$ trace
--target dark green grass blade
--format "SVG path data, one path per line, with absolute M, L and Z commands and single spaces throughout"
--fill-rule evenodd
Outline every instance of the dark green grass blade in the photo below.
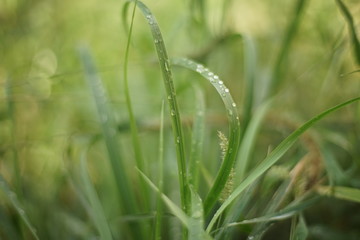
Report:
M 353 51 L 355 59 L 358 65 L 360 65 L 360 42 L 357 36 L 356 31 L 356 27 L 352 16 L 350 12 L 346 6 L 342 1 L 343 0 L 336 0 L 337 5 L 338 3 L 339 8 L 342 13 L 343 14 L 348 26 L 352 43 L 353 45 Z
M 283 80 L 282 73 L 283 68 L 291 46 L 301 20 L 302 13 L 304 12 L 305 7 L 308 0 L 297 0 L 296 4 L 295 4 L 293 12 L 293 19 L 291 20 L 286 32 L 284 38 L 282 42 L 280 51 L 276 59 L 272 76 L 269 88 L 268 96 L 275 94 Z
M 96 106 L 99 118 L 100 118 L 103 135 L 107 149 L 110 161 L 120 195 L 124 213 L 128 214 L 137 212 L 136 209 L 135 199 L 130 188 L 130 181 L 124 167 L 119 150 L 119 146 L 115 135 L 116 131 L 114 120 L 109 108 L 105 91 L 90 54 L 86 48 L 79 48 L 79 52 L 84 68 L 85 76 L 92 93 Z
M 188 173 L 189 171 L 188 181 L 192 186 L 194 190 L 198 189 L 200 162 L 202 157 L 203 145 L 204 138 L 205 122 L 205 101 L 203 93 L 201 89 L 196 88 L 196 113 L 194 122 L 192 130 L 192 136 L 191 151 L 189 161 L 189 167 Z
M 221 97 L 224 103 L 229 121 L 230 124 L 229 129 L 230 134 L 229 139 L 229 143 L 227 151 L 222 164 L 218 172 L 213 185 L 208 194 L 206 198 L 204 203 L 205 215 L 209 213 L 214 205 L 218 199 L 228 179 L 231 170 L 235 162 L 240 140 L 240 124 L 237 109 L 235 104 L 228 89 L 224 84 L 222 80 L 220 80 L 218 76 L 211 72 L 202 65 L 190 60 L 186 59 L 175 59 L 171 62 L 175 65 L 181 66 L 183 67 L 199 73 L 213 85 Z
M 88 174 L 87 167 L 86 153 L 86 149 L 81 156 L 80 169 L 80 173 L 83 185 L 83 188 L 86 195 L 90 203 L 91 207 L 91 215 L 94 223 L 100 234 L 101 239 L 106 240 L 110 240 L 112 239 L 112 235 L 102 207 L 101 203 L 94 187 L 92 183 Z
M 226 200 L 217 211 L 214 215 L 209 224 L 206 231 L 210 232 L 212 228 L 219 217 L 224 211 L 245 189 L 279 160 L 295 143 L 303 133 L 315 124 L 326 116 L 333 112 L 350 104 L 360 100 L 360 96 L 359 98 L 355 98 L 340 104 L 327 110 L 316 116 L 307 122 L 295 131 L 284 140 L 263 160 L 249 175 L 234 191 Z
M 181 200 L 182 208 L 187 212 L 190 205 L 190 191 L 187 185 L 186 168 L 186 159 L 184 147 L 184 141 L 179 110 L 176 98 L 176 94 L 174 86 L 172 73 L 166 49 L 159 26 L 154 16 L 146 5 L 140 1 L 136 1 L 136 3 L 146 19 L 148 23 L 153 37 L 158 58 L 163 78 L 166 91 L 169 108 L 171 117 L 174 140 L 176 146 L 180 191 Z
M 155 235 L 154 239 L 157 240 L 161 240 L 162 224 L 163 212 L 163 208 L 161 199 L 161 195 L 163 192 L 163 180 L 164 182 L 163 176 L 163 172 L 164 166 L 163 168 L 164 148 L 164 102 L 163 100 L 161 111 L 160 124 L 159 145 L 159 152 L 158 171 L 159 180 L 158 178 L 158 183 L 159 189 L 157 203 L 156 219 L 155 226 Z
M 135 158 L 138 167 L 142 172 L 146 173 L 147 168 L 143 156 L 139 138 L 138 130 L 135 118 L 132 107 L 132 103 L 129 90 L 128 81 L 128 67 L 129 55 L 130 45 L 132 34 L 134 20 L 136 8 L 136 5 L 134 5 L 128 37 L 125 54 L 123 77 L 124 77 L 124 90 L 127 108 L 129 116 L 130 130 L 131 128 L 132 145 L 134 150 Z M 143 181 L 142 180 L 140 184 L 141 188 L 142 196 L 141 200 L 145 210 L 148 210 L 148 204 L 150 197 Z
M 331 187 L 333 186 L 322 186 L 317 189 L 319 194 L 323 195 L 330 196 L 341 199 L 355 202 L 360 203 L 360 189 L 347 187 L 337 186 Z
M 26 213 L 20 203 L 15 192 L 11 191 L 10 187 L 4 178 L 0 174 L 0 188 L 7 197 L 14 208 L 20 217 L 23 222 L 30 232 L 34 238 L 34 239 L 39 240 L 39 238 L 36 232 L 36 230 L 31 223 Z

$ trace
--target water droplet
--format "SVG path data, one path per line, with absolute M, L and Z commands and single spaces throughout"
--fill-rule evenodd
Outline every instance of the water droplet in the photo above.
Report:
M 208 76 L 212 77 L 210 76 L 214 76 L 214 73 L 210 72 L 209 71 Z
M 209 79 L 211 83 L 215 83 L 215 79 L 211 77 Z
M 203 65 L 199 64 L 198 63 L 196 70 L 198 73 L 201 73 L 205 70 Z
M 179 135 L 176 139 L 176 141 L 179 145 L 180 141 L 180 139 Z
M 197 210 L 199 211 L 195 211 L 192 215 L 193 218 L 200 218 L 202 216 L 201 211 Z
M 18 207 L 18 211 L 20 215 L 24 215 L 25 213 L 25 211 L 23 209 L 19 208 Z
M 165 61 L 164 65 L 165 67 L 165 69 L 168 73 L 169 71 L 169 65 L 168 61 Z
M 224 93 L 222 93 L 222 97 L 226 97 L 226 94 Z
M 236 103 L 232 103 L 232 106 L 235 107 L 236 107 Z
M 225 88 L 225 92 L 228 93 L 229 91 L 229 89 L 227 88 Z
M 216 79 L 216 80 L 220 78 L 216 75 L 214 75 L 214 79 Z
M 219 85 L 222 85 L 223 83 L 224 82 L 220 80 L 219 82 L 218 80 Z M 214 78 L 215 78 L 215 77 L 214 76 Z
M 171 95 L 168 95 L 167 98 L 169 100 L 173 99 L 172 98 Z
M 175 110 L 172 109 L 171 112 L 171 116 L 175 116 L 176 115 Z

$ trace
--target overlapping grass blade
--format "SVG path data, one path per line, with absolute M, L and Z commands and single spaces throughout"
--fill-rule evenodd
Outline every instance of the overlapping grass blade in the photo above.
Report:
M 17 197 L 16 193 L 11 190 L 9 185 L 2 175 L 0 175 L 0 188 L 8 199 L 20 217 L 23 222 L 34 238 L 34 239 L 39 240 L 39 238 L 36 232 L 36 230 L 30 221 L 25 211 L 21 205 Z
M 158 180 L 159 192 L 158 190 L 157 209 L 156 214 L 155 231 L 155 235 L 154 239 L 156 240 L 160 240 L 161 238 L 162 227 L 163 209 L 161 198 L 161 194 L 163 193 L 163 168 L 164 148 L 164 101 L 163 101 L 161 109 L 160 125 L 159 144 L 159 150 L 158 173 L 159 178 Z
M 83 189 L 85 190 L 85 193 L 90 203 L 91 209 L 91 216 L 94 223 L 99 232 L 101 239 L 106 240 L 110 240 L 112 239 L 112 235 L 107 221 L 104 213 L 103 208 L 93 185 L 88 174 L 87 167 L 86 151 L 85 149 L 81 156 L 80 167 L 80 173 L 83 185 Z
M 132 107 L 132 103 L 129 90 L 128 81 L 128 67 L 129 55 L 130 45 L 132 34 L 134 20 L 136 8 L 136 5 L 134 5 L 128 37 L 125 53 L 124 62 L 123 81 L 124 79 L 124 90 L 127 108 L 129 116 L 130 130 L 131 128 L 132 145 L 134 150 L 135 158 L 138 168 L 142 171 L 146 173 L 146 167 L 144 159 L 142 153 L 142 149 L 140 143 L 138 131 L 136 122 Z M 140 186 L 142 187 L 141 191 L 143 195 L 142 199 L 142 203 L 145 207 L 145 210 L 148 210 L 148 203 L 147 199 L 149 199 L 149 195 L 145 186 L 145 182 L 141 181 Z
M 162 199 L 169 209 L 180 221 L 188 230 L 189 238 L 191 239 L 208 240 L 212 238 L 204 231 L 202 223 L 203 221 L 203 217 L 202 206 L 201 201 L 197 195 L 193 190 L 191 193 L 192 202 L 190 205 L 191 216 L 189 216 L 180 208 L 173 202 L 155 186 L 147 176 L 138 169 L 137 170 L 141 176 L 152 189 L 160 194 Z
M 194 190 L 198 190 L 200 163 L 202 156 L 203 147 L 205 124 L 205 101 L 203 93 L 201 89 L 196 88 L 196 112 L 192 132 L 191 152 L 190 154 L 188 172 L 189 172 L 188 181 L 192 186 Z
M 329 114 L 350 104 L 360 100 L 360 97 L 358 97 L 345 102 L 340 104 L 325 111 L 316 116 L 307 122 L 291 134 L 276 147 L 256 168 L 250 173 L 248 177 L 243 180 L 236 188 L 232 194 L 230 195 L 216 212 L 210 222 L 207 228 L 207 231 L 210 232 L 218 218 L 224 211 L 245 189 L 273 165 L 290 149 L 303 133 L 319 121 Z
M 305 9 L 306 4 L 308 0 L 297 0 L 293 10 L 293 19 L 291 20 L 286 32 L 284 38 L 282 42 L 280 51 L 276 58 L 274 67 L 269 88 L 268 92 L 268 96 L 273 95 L 277 90 L 283 79 L 282 75 L 283 65 L 287 57 L 293 40 L 301 20 L 301 17 Z
M 240 125 L 238 113 L 235 103 L 232 98 L 228 88 L 226 87 L 221 79 L 202 65 L 188 59 L 179 58 L 181 59 L 173 59 L 172 64 L 184 67 L 191 70 L 199 73 L 213 85 L 222 99 L 224 103 L 229 121 L 230 124 L 229 129 L 229 143 L 227 151 L 225 157 L 221 166 L 218 172 L 213 185 L 208 194 L 205 200 L 204 205 L 205 215 L 207 215 L 210 211 L 218 199 L 228 179 L 230 171 L 234 166 L 240 140 Z
M 322 187 L 318 187 L 317 192 L 321 194 L 322 195 L 330 196 L 341 199 L 355 202 L 360 203 L 360 189 L 348 187 L 336 186 L 320 186 Z
M 199 195 L 192 189 L 191 190 L 191 214 L 189 230 L 189 240 L 197 240 L 199 239 L 208 240 L 212 239 L 209 234 L 204 231 L 204 217 L 203 204 L 201 199 Z
M 261 123 L 267 111 L 271 105 L 271 101 L 269 100 L 264 103 L 258 108 L 246 130 L 243 136 L 239 151 L 237 158 L 236 167 L 236 180 L 239 184 L 243 179 L 247 170 L 247 167 L 250 160 L 250 156 L 253 150 L 256 137 L 259 130 L 261 126 Z
M 130 188 L 130 181 L 124 167 L 116 137 L 116 132 L 114 120 L 109 108 L 106 93 L 91 57 L 89 51 L 85 48 L 79 48 L 79 52 L 85 72 L 85 76 L 92 93 L 96 106 L 101 125 L 103 135 L 107 149 L 111 165 L 123 206 L 122 205 L 124 213 L 128 213 L 133 214 L 137 212 L 137 208 L 133 192 Z
M 349 29 L 350 35 L 354 50 L 353 49 L 354 55 L 354 56 L 358 65 L 360 65 L 360 42 L 357 36 L 356 29 L 356 27 L 352 16 L 350 12 L 342 0 L 336 0 L 337 3 L 347 23 Z
M 151 32 L 153 37 L 158 58 L 163 78 L 166 91 L 168 104 L 169 106 L 172 123 L 172 126 L 177 155 L 178 170 L 180 189 L 181 203 L 182 207 L 188 214 L 188 209 L 190 205 L 190 191 L 187 185 L 186 172 L 186 159 L 184 147 L 184 141 L 179 110 L 176 98 L 176 94 L 174 86 L 172 73 L 170 64 L 166 49 L 159 26 L 154 16 L 146 5 L 140 1 L 135 1 L 137 5 L 145 17 L 150 27 Z

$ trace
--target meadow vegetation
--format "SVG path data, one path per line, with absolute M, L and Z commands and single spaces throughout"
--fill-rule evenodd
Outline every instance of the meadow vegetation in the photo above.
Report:
M 311 1 L 307 0 L 239 1 L 227 0 L 118 1 L 78 0 L 3 0 L 0 7 L 0 239 L 215 239 L 297 239 L 360 239 L 360 3 L 356 0 Z

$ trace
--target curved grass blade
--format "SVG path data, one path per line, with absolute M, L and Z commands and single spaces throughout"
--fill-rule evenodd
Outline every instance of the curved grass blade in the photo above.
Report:
M 155 235 L 154 239 L 157 240 L 161 240 L 162 225 L 163 211 L 162 203 L 161 199 L 161 195 L 163 192 L 163 169 L 164 169 L 163 165 L 164 151 L 164 101 L 162 102 L 160 122 L 159 151 L 158 172 L 159 176 L 158 183 L 159 189 L 158 193 L 157 206 L 156 216 L 155 229 Z
M 229 121 L 230 124 L 229 129 L 230 134 L 229 139 L 229 143 L 227 151 L 222 164 L 218 172 L 213 185 L 208 194 L 205 200 L 204 204 L 205 216 L 209 213 L 214 205 L 218 199 L 228 179 L 231 170 L 234 165 L 236 158 L 238 148 L 240 141 L 240 123 L 237 109 L 235 103 L 232 98 L 228 88 L 224 85 L 223 81 L 219 79 L 219 77 L 212 72 L 207 69 L 202 65 L 188 59 L 184 59 L 173 59 L 172 64 L 180 66 L 197 72 L 210 82 L 215 88 L 221 97 L 224 103 Z
M 136 5 L 135 3 L 132 14 L 130 27 L 127 41 L 126 50 L 125 50 L 123 78 L 124 78 L 124 89 L 126 104 L 129 116 L 129 121 L 131 132 L 132 141 L 132 145 L 134 149 L 135 158 L 138 168 L 142 171 L 146 173 L 146 169 L 145 162 L 143 156 L 139 138 L 138 130 L 134 114 L 133 112 L 132 103 L 129 90 L 128 81 L 128 66 L 129 56 L 130 44 L 132 35 L 134 19 L 136 10 Z M 150 199 L 145 183 L 142 180 L 140 184 L 141 186 L 141 191 L 143 195 L 142 199 L 142 203 L 146 211 L 149 207 L 148 204 L 148 199 Z
M 344 16 L 345 19 L 347 23 L 350 33 L 351 39 L 354 49 L 354 55 L 358 65 L 360 65 L 360 42 L 357 36 L 356 31 L 356 27 L 352 16 L 350 12 L 346 6 L 342 1 L 343 0 L 336 0 L 337 5 L 338 3 L 339 8 Z
M 7 197 L 14 208 L 19 215 L 21 219 L 29 230 L 34 238 L 34 239 L 39 240 L 39 238 L 36 232 L 36 230 L 31 223 L 26 213 L 20 203 L 15 192 L 11 191 L 11 190 L 8 184 L 4 178 L 0 174 L 0 188 L 4 193 Z
M 150 27 L 151 32 L 153 37 L 158 58 L 163 78 L 167 96 L 168 104 L 169 105 L 175 144 L 176 145 L 177 159 L 179 180 L 181 201 L 182 209 L 188 213 L 188 209 L 190 205 L 190 191 L 187 185 L 186 166 L 186 158 L 184 148 L 184 141 L 182 128 L 178 105 L 177 103 L 176 96 L 171 68 L 165 45 L 162 36 L 160 29 L 156 20 L 154 16 L 146 5 L 140 1 L 135 1 L 137 5 L 146 19 Z
M 112 236 L 109 226 L 104 213 L 103 208 L 100 201 L 95 189 L 91 182 L 90 178 L 88 174 L 87 169 L 86 151 L 85 149 L 81 156 L 80 165 L 80 173 L 83 184 L 83 187 L 85 191 L 85 193 L 90 203 L 91 207 L 91 215 L 95 225 L 99 232 L 101 239 L 105 240 L 109 240 L 113 239 Z
M 204 135 L 205 115 L 205 101 L 203 93 L 201 89 L 196 88 L 196 113 L 192 133 L 191 153 L 190 154 L 188 172 L 189 172 L 188 177 L 189 182 L 192 186 L 194 190 L 198 189 L 199 176 L 200 164 L 203 148 Z
M 216 221 L 219 217 L 230 204 L 252 183 L 272 166 L 290 149 L 303 133 L 315 124 L 326 116 L 333 112 L 350 104 L 360 100 L 360 97 L 358 97 L 345 102 L 340 104 L 325 111 L 316 116 L 304 124 L 296 130 L 280 143 L 260 164 L 252 171 L 248 177 L 243 180 L 240 184 L 216 212 L 210 222 L 207 228 L 207 231 L 210 232 Z
M 355 202 L 360 203 L 360 189 L 353 188 L 347 187 L 337 186 L 331 187 L 333 186 L 322 186 L 317 189 L 317 192 L 322 195 L 330 196 L 341 199 Z

